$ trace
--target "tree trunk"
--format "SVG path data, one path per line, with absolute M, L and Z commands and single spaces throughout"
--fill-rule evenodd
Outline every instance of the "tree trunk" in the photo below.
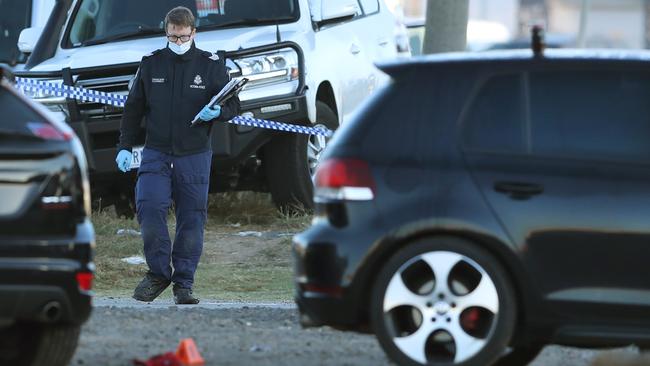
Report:
M 467 25 L 469 13 L 469 0 L 428 0 L 426 14 L 425 34 L 423 44 L 423 53 L 425 54 L 454 51 L 464 51 L 466 48 L 466 41 Z
M 650 48 L 650 1 L 645 0 L 644 3 L 645 26 L 645 48 Z

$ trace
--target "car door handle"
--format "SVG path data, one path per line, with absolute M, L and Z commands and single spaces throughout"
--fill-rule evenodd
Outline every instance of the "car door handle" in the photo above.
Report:
M 352 44 L 350 48 L 350 52 L 355 55 L 361 52 L 361 51 L 360 47 L 355 44 Z
M 543 191 L 543 186 L 538 184 L 521 182 L 495 182 L 494 187 L 495 191 L 502 193 L 508 194 L 511 198 L 516 199 L 524 199 L 528 198 L 533 195 L 541 194 Z
M 390 41 L 388 40 L 390 39 L 383 38 L 385 39 L 380 39 L 378 42 L 379 46 L 383 46 L 381 47 L 388 45 Z

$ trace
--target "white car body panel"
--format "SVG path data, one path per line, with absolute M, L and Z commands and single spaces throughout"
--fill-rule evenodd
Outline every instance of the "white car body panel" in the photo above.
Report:
M 388 78 L 373 65 L 377 61 L 398 56 L 394 36 L 395 19 L 381 0 L 379 13 L 331 25 L 315 31 L 312 24 L 310 10 L 310 0 L 299 0 L 300 14 L 299 20 L 293 23 L 279 25 L 281 41 L 294 41 L 301 47 L 305 57 L 305 83 L 307 87 L 308 117 L 312 122 L 316 122 L 316 99 L 319 86 L 328 82 L 332 87 L 336 102 L 339 123 L 344 123 L 350 115 L 377 87 L 386 82 Z M 55 56 L 32 68 L 31 71 L 58 71 L 64 68 L 83 68 L 139 62 L 143 56 L 167 45 L 164 37 L 149 37 L 67 49 L 61 48 L 60 41 Z M 265 25 L 203 31 L 197 32 L 196 47 L 209 51 L 224 50 L 228 51 L 276 43 L 276 25 Z M 243 100 L 275 95 L 282 91 L 270 87 L 242 92 L 241 96 Z

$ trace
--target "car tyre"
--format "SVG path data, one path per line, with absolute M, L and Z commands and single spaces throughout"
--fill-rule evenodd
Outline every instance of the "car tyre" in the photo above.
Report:
M 283 133 L 274 137 L 264 149 L 264 162 L 265 172 L 274 204 L 283 212 L 299 212 L 305 209 L 309 210 L 313 209 L 313 182 L 312 177 L 318 164 L 320 156 L 330 138 L 294 133 Z M 338 120 L 334 111 L 324 102 L 316 101 L 317 119 L 315 126 L 321 126 L 333 130 L 338 126 Z
M 117 217 L 129 219 L 133 219 L 135 215 L 135 203 L 133 200 L 125 199 L 118 199 L 115 203 L 115 210 Z
M 373 286 L 371 297 L 371 320 L 374 331 L 383 349 L 394 362 L 401 365 L 491 365 L 504 353 L 511 339 L 514 329 L 517 310 L 514 292 L 507 274 L 497 259 L 484 249 L 467 240 L 446 236 L 422 238 L 406 246 L 393 255 L 381 269 Z M 447 281 L 436 281 L 439 277 Z
M 122 189 L 118 192 L 114 202 L 115 210 L 117 217 L 123 217 L 127 219 L 132 219 L 135 217 L 136 211 L 135 192 L 134 186 Z
M 67 324 L 55 325 L 17 324 L 0 332 L 4 340 L 1 345 L 0 364 L 6 364 L 30 366 L 46 365 L 51 366 L 67 366 L 72 358 L 77 347 L 80 333 L 80 326 Z

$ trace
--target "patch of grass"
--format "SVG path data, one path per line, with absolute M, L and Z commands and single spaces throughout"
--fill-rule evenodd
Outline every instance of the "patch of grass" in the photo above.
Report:
M 278 267 L 265 267 L 230 264 L 226 265 L 201 263 L 196 273 L 194 288 L 195 293 L 201 298 L 216 299 L 226 301 L 290 301 L 293 297 L 293 274 L 290 266 Z M 127 297 L 131 296 L 135 287 L 145 273 L 146 266 L 142 265 L 135 266 L 126 264 L 122 265 L 119 264 L 115 266 L 98 267 L 98 274 L 95 289 L 95 293 L 100 296 Z M 167 290 L 162 297 L 171 297 L 171 291 Z
M 203 297 L 224 300 L 257 301 L 284 301 L 291 300 L 293 295 L 293 274 L 290 266 L 278 267 L 264 267 L 257 265 L 253 266 L 233 264 L 229 265 L 201 264 L 196 274 L 195 283 L 195 292 Z
M 273 203 L 270 195 L 263 193 L 239 192 L 230 192 L 210 195 L 208 210 L 208 224 L 213 226 L 228 225 L 266 226 L 292 228 L 304 228 L 310 221 L 310 214 L 306 211 L 297 210 L 293 213 L 284 213 L 277 210 Z
M 267 225 L 274 222 L 278 214 L 268 194 L 244 192 L 230 192 L 210 195 L 208 205 L 208 211 L 209 223 L 213 225 L 229 225 L 233 224 L 250 225 Z
M 142 266 L 129 265 L 120 259 L 132 256 L 143 256 L 143 246 L 141 237 L 136 235 L 118 234 L 118 230 L 140 230 L 137 221 L 119 218 L 108 209 L 101 212 L 93 212 L 92 221 L 95 228 L 96 240 L 96 247 L 95 260 L 96 268 L 94 288 L 97 295 L 118 296 L 130 296 L 137 282 L 143 275 L 145 271 Z
M 286 236 L 270 239 L 250 237 L 244 238 L 235 235 L 241 231 L 253 231 L 283 233 L 294 233 L 304 230 L 312 219 L 307 213 L 295 214 L 284 214 L 277 211 L 268 194 L 246 193 L 225 193 L 210 196 L 208 218 L 205 235 L 204 252 L 196 274 L 195 291 L 199 297 L 224 300 L 267 301 L 291 300 L 293 296 L 293 277 L 290 254 L 291 238 Z M 96 234 L 96 270 L 95 293 L 100 296 L 129 297 L 147 269 L 146 265 L 133 265 L 122 262 L 122 258 L 133 256 L 144 256 L 141 236 L 130 234 L 118 234 L 119 229 L 141 231 L 135 219 L 118 218 L 110 207 L 99 212 L 94 212 L 92 218 Z M 175 228 L 174 214 L 170 212 L 168 223 L 171 239 Z M 169 289 L 162 296 L 171 296 Z

